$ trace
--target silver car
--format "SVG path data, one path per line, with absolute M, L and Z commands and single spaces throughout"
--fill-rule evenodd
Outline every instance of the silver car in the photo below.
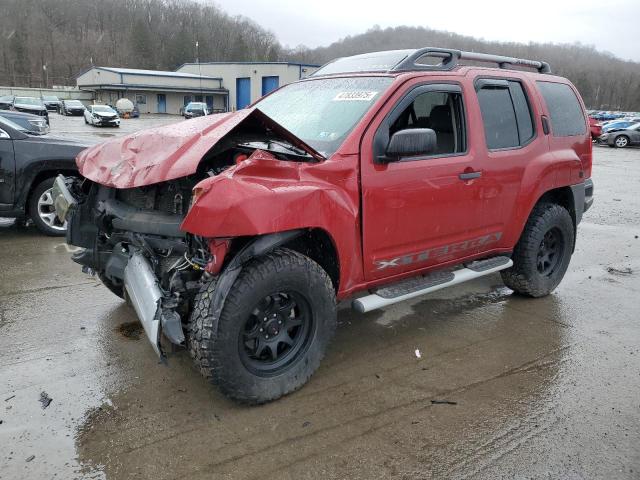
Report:
M 640 145 L 640 123 L 636 123 L 626 128 L 621 128 L 613 129 L 603 134 L 598 138 L 598 142 L 602 144 L 606 144 L 613 148 L 622 148 L 634 145 Z

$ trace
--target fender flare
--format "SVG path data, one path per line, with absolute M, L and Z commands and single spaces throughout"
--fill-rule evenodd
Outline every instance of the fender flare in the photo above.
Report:
M 224 307 L 225 300 L 232 286 L 242 270 L 243 265 L 253 258 L 264 254 L 274 249 L 303 234 L 307 229 L 297 229 L 288 231 L 274 233 L 258 236 L 242 248 L 231 260 L 221 273 L 219 274 L 212 301 L 213 323 L 216 324 Z

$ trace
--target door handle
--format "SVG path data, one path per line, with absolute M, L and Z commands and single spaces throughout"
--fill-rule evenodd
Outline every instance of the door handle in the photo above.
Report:
M 470 172 L 460 173 L 459 175 L 459 179 L 465 181 L 475 179 L 481 177 L 482 173 L 481 171 L 473 171 L 475 172 Z

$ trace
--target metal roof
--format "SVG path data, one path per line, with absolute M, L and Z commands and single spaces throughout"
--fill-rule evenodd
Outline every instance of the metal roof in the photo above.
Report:
M 169 71 L 150 70 L 125 68 L 109 67 L 101 67 L 97 66 L 92 68 L 108 71 L 115 73 L 122 74 L 150 76 L 169 77 L 188 78 L 205 79 L 222 80 L 218 77 L 212 77 L 188 73 Z M 81 75 L 92 69 L 89 69 L 79 75 Z
M 280 61 L 275 61 L 271 62 L 267 61 L 262 62 L 258 61 L 254 62 L 250 61 L 231 61 L 227 62 L 223 61 L 211 61 L 207 62 L 186 62 L 179 66 L 176 70 L 178 70 L 187 65 L 283 65 L 303 67 L 317 68 L 321 66 L 317 64 L 310 64 L 294 62 Z

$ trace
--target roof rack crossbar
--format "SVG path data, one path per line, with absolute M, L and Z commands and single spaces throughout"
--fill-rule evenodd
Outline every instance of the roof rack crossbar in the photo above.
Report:
M 463 51 L 452 49 L 444 49 L 440 48 L 426 47 L 417 50 L 409 55 L 390 70 L 393 71 L 437 70 L 450 70 L 454 68 L 458 65 L 459 60 L 468 60 L 473 61 L 495 63 L 501 68 L 508 68 L 510 65 L 527 67 L 536 69 L 540 73 L 551 73 L 550 65 L 546 62 L 496 55 Z M 425 57 L 442 58 L 442 63 L 435 65 L 417 63 L 417 61 Z

